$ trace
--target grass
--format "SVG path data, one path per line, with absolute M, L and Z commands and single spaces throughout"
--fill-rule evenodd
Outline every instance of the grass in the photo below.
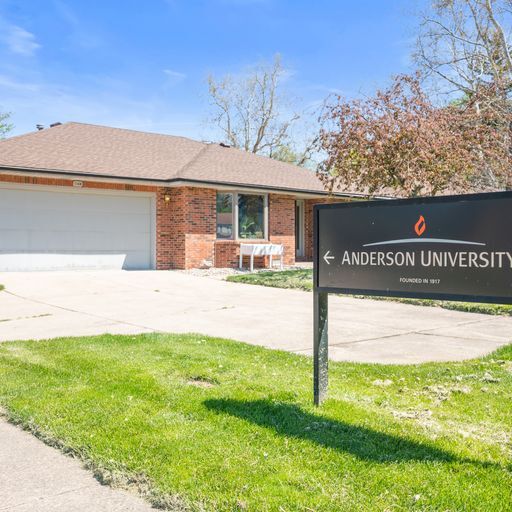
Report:
M 230 275 L 226 277 L 227 281 L 281 288 L 294 289 L 298 289 L 306 291 L 312 291 L 313 283 L 312 270 L 308 269 L 301 269 L 297 270 L 271 271 L 266 271 L 247 274 Z
M 298 269 L 300 270 L 277 271 L 260 272 L 250 274 L 234 275 L 226 277 L 228 281 L 259 285 L 273 287 L 298 289 L 306 291 L 311 291 L 313 287 L 312 278 L 312 270 L 308 269 Z M 387 300 L 409 304 L 436 307 L 467 312 L 471 312 L 494 315 L 512 315 L 512 305 L 471 303 L 463 302 L 449 302 L 434 300 L 372 297 L 373 300 Z M 366 298 L 360 296 L 357 298 Z
M 83 458 L 102 481 L 136 488 L 155 504 L 177 510 L 206 511 L 430 511 L 512 511 L 512 345 L 488 357 L 468 362 L 400 366 L 330 363 L 330 399 L 319 409 L 311 405 L 311 358 L 198 335 L 147 334 L 134 336 L 104 336 L 0 344 L 0 402 L 11 420 L 24 426 L 46 441 Z
M 5 289 L 4 285 L 0 284 L 0 291 L 3 291 Z

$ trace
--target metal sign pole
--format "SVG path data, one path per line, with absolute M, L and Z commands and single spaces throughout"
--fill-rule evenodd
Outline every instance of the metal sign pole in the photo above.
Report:
M 314 253 L 313 258 L 314 263 L 313 274 L 314 283 L 313 292 L 314 307 L 313 308 L 314 315 L 313 324 L 314 333 L 313 337 L 314 345 L 313 355 L 314 359 L 314 370 L 313 374 L 314 382 L 314 404 L 318 406 L 322 403 L 326 396 L 328 384 L 328 293 L 318 291 L 318 266 L 320 257 L 319 252 L 318 240 L 319 234 L 319 216 L 318 211 L 315 207 L 313 222 Z
M 314 298 L 314 402 L 317 406 L 321 404 L 326 396 L 328 384 L 328 293 L 324 292 L 319 292 L 315 289 L 313 294 Z

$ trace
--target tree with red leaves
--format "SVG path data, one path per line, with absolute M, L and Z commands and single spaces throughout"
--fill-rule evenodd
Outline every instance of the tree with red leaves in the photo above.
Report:
M 359 190 L 371 195 L 390 193 L 401 196 L 435 195 L 446 191 L 459 192 L 507 188 L 512 182 L 511 175 L 510 132 L 511 114 L 506 98 L 491 85 L 469 99 L 442 107 L 435 106 L 422 89 L 420 75 L 398 75 L 390 87 L 364 99 L 346 100 L 338 96 L 334 102 L 326 106 L 320 138 L 320 146 L 326 157 L 318 172 L 327 190 Z

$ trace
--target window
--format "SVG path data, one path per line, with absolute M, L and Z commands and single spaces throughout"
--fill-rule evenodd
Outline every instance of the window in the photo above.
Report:
M 217 205 L 216 209 L 217 215 L 217 227 L 216 231 L 218 239 L 229 239 L 233 238 L 233 194 L 229 193 L 217 193 Z
M 216 209 L 217 217 L 217 239 L 266 239 L 267 213 L 267 196 L 263 194 L 230 193 L 218 192 Z
M 265 239 L 264 228 L 264 195 L 258 195 L 238 194 L 238 237 L 242 239 Z

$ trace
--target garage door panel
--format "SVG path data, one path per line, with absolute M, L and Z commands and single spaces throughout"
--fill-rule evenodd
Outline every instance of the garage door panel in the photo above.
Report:
M 72 229 L 80 229 L 80 226 L 76 226 L 76 219 L 73 219 L 73 224 L 71 224 L 70 213 L 69 211 L 61 211 L 53 209 L 39 210 L 31 214 L 33 215 L 28 214 L 25 218 L 25 224 L 23 228 L 35 231 L 64 231 L 68 232 Z
M 98 218 L 102 220 L 105 224 L 104 225 L 105 229 L 112 231 L 147 232 L 148 230 L 148 225 L 147 221 L 149 214 L 144 215 L 122 214 L 113 213 L 109 215 L 100 215 Z
M 0 231 L 5 230 L 12 230 L 19 229 L 27 227 L 27 223 L 26 219 L 20 216 L 18 211 L 18 207 L 15 209 L 14 207 L 8 210 L 4 208 L 0 208 Z
M 0 229 L 0 251 L 21 251 L 30 249 L 30 233 L 27 231 Z
M 9 244 L 4 248 L 12 250 L 20 249 L 20 243 L 23 243 L 23 249 L 32 252 L 41 252 L 41 248 L 48 247 L 52 248 L 44 251 L 67 253 L 75 251 L 80 252 L 94 252 L 99 254 L 103 252 L 115 252 L 138 251 L 146 250 L 147 246 L 146 240 L 141 237 L 141 233 L 136 234 L 130 233 L 87 232 L 83 231 L 74 233 L 70 233 L 66 231 L 29 231 L 26 236 L 16 233 L 11 235 Z M 116 247 L 120 248 L 116 251 Z
M 87 212 L 94 211 L 109 214 L 148 214 L 150 211 L 150 204 L 148 204 L 147 197 L 131 197 L 129 201 L 118 201 L 111 199 L 117 196 L 103 195 L 75 194 L 78 197 L 72 201 L 73 208 L 78 212 Z M 69 208 L 69 204 L 62 208 Z
M 11 211 L 15 208 L 21 207 L 28 208 L 31 202 L 30 198 L 18 193 L 14 193 L 9 195 L 2 194 L 2 202 L 1 200 L 2 209 L 5 209 L 5 211 Z
M 137 261 L 135 266 L 131 267 L 125 254 L 88 254 L 66 253 L 0 253 L 0 267 L 5 271 L 46 270 L 53 269 L 65 270 L 72 269 L 103 269 L 120 268 L 131 269 L 142 268 L 137 265 Z M 130 261 L 134 261 L 133 256 Z
M 69 233 L 64 231 L 30 230 L 30 245 L 29 250 L 32 252 L 36 252 L 40 251 L 44 248 L 51 248 L 52 251 L 64 251 L 74 248 L 69 246 Z
M 138 234 L 129 233 L 127 236 L 120 233 L 90 232 L 81 232 L 83 233 L 73 235 L 72 248 L 78 251 L 94 251 L 99 252 L 107 250 L 106 247 L 119 248 L 121 252 L 130 251 L 142 251 L 146 249 L 147 245 L 146 240 Z M 149 238 L 149 233 L 146 234 Z
M 92 193 L 87 191 L 75 192 L 57 191 L 31 188 L 23 189 L 0 188 L 0 270 L 28 270 L 86 268 L 116 268 L 139 269 L 151 268 L 152 227 L 152 197 L 134 194 L 112 194 Z
M 130 251 L 126 256 L 123 268 L 130 270 L 134 270 L 144 268 L 150 268 L 151 261 L 146 251 Z
M 119 233 L 121 232 L 112 234 L 112 240 L 115 245 L 124 247 L 126 249 L 136 251 L 142 251 L 145 247 L 144 238 L 150 234 L 146 232 L 145 236 L 140 236 L 144 234 L 138 233 Z
M 120 232 L 133 232 L 148 233 L 147 216 L 136 215 L 125 215 L 123 221 L 124 222 L 119 222 L 120 219 L 109 220 L 109 227 L 116 230 Z

